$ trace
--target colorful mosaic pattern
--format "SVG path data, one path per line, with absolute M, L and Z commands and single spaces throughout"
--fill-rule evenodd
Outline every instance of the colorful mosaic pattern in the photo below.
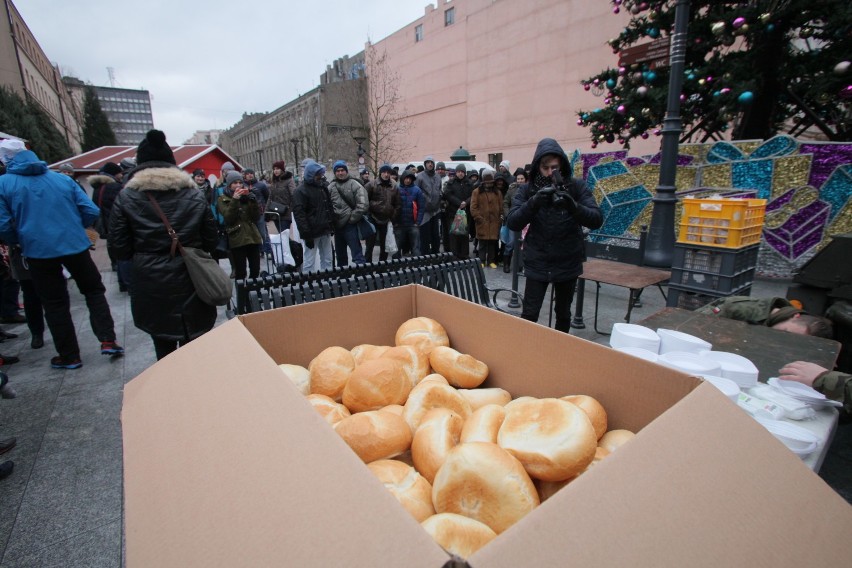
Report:
M 790 274 L 802 264 L 804 255 L 820 247 L 830 234 L 852 232 L 852 143 L 800 142 L 783 134 L 765 141 L 754 140 L 681 145 L 676 176 L 677 195 L 695 194 L 699 195 L 754 196 L 768 200 L 764 242 L 788 262 Z M 622 151 L 571 156 L 576 176 L 582 174 L 601 206 L 605 218 L 598 240 L 619 236 L 637 236 L 641 226 L 650 224 L 653 194 L 658 183 L 660 154 L 630 158 Z

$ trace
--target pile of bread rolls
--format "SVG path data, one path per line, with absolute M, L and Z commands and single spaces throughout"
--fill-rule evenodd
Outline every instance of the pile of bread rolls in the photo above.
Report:
M 465 559 L 633 436 L 626 430 L 607 431 L 607 411 L 591 396 L 575 395 L 553 398 L 513 397 L 501 388 L 477 388 L 488 378 L 488 364 L 452 348 L 445 328 L 433 319 L 418 317 L 404 322 L 397 331 L 394 346 L 359 345 L 350 350 L 335 345 L 320 352 L 306 368 L 282 363 L 281 368 L 314 407 L 406 509 L 444 549 Z

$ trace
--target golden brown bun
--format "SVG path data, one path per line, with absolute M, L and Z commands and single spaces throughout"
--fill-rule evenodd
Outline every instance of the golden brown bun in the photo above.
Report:
M 607 450 L 597 446 L 594 459 L 581 474 L 566 480 L 558 481 L 550 481 L 534 480 L 541 502 L 543 502 L 552 496 L 562 488 L 580 477 L 582 474 L 587 472 L 609 454 Z
M 510 454 L 495 444 L 479 442 L 473 442 L 459 445 L 452 449 L 434 479 L 432 498 L 437 513 L 456 513 L 482 522 L 499 534 L 535 508 L 540 502 L 533 483 L 520 462 Z
M 403 345 L 390 348 L 382 354 L 382 358 L 387 358 L 397 360 L 402 364 L 403 368 L 411 383 L 412 388 L 431 372 L 429 357 L 415 347 L 410 345 Z
M 391 347 L 387 346 L 380 346 L 369 344 L 362 344 L 354 347 L 351 351 L 357 367 L 359 365 L 365 361 L 375 359 L 382 356 Z
M 394 460 L 379 460 L 368 464 L 368 467 L 397 499 L 400 503 L 418 522 L 422 522 L 435 513 L 431 500 L 431 484 L 412 467 L 400 461 Z
M 484 363 L 469 355 L 463 354 L 447 346 L 435 346 L 429 356 L 430 364 L 435 371 L 445 377 L 452 386 L 459 388 L 473 389 L 482 384 L 488 376 L 488 366 Z
M 389 412 L 377 411 L 368 411 L 352 415 L 335 424 L 335 430 L 366 464 L 381 459 L 387 459 L 398 455 L 409 449 L 411 442 L 411 432 L 404 420 L 400 417 Z
M 437 380 L 424 380 L 412 389 L 404 406 L 402 417 L 409 425 L 412 432 L 416 431 L 424 415 L 433 408 L 448 408 L 466 420 L 471 414 L 470 405 L 465 398 L 460 395 L 456 389 Z
M 433 381 L 440 382 L 444 384 L 449 385 L 449 383 L 446 378 L 439 374 L 435 373 L 431 373 L 422 379 L 420 382 Z
M 397 346 L 402 345 L 412 345 L 428 356 L 434 346 L 449 346 L 449 339 L 446 331 L 442 325 L 436 321 L 432 319 L 424 317 L 416 317 L 404 322 L 398 329 L 395 336 L 395 343 Z
M 558 481 L 568 479 L 582 472 L 594 457 L 597 440 L 594 430 L 586 414 L 578 406 L 555 398 L 538 399 L 522 396 L 505 406 L 506 416 L 498 434 L 498 444 L 509 452 L 522 463 L 530 476 L 547 481 Z
M 607 450 L 611 453 L 635 436 L 634 432 L 622 429 L 607 431 L 601 438 L 598 443 L 599 446 Z
M 306 396 L 310 393 L 310 372 L 302 366 L 290 364 L 280 364 L 279 367 L 296 386 L 301 393 Z
M 511 396 L 509 392 L 501 388 L 477 388 L 473 389 L 458 389 L 460 394 L 466 398 L 474 411 L 486 405 L 492 404 L 504 406 L 511 401 Z
M 339 401 L 346 383 L 355 367 L 354 359 L 349 351 L 339 346 L 334 346 L 325 349 L 312 360 L 309 366 L 311 387 L 311 394 L 323 394 Z
M 427 481 L 432 482 L 439 468 L 444 462 L 449 451 L 459 443 L 462 428 L 464 421 L 459 415 L 446 408 L 435 408 L 426 413 L 413 437 L 411 448 L 411 452 L 414 464 L 417 470 Z
M 378 410 L 390 404 L 404 404 L 412 387 L 407 376 L 403 370 L 401 363 L 395 360 L 382 358 L 366 361 L 355 368 L 345 386 L 343 391 L 342 402 L 353 412 L 361 412 L 369 410 Z
M 461 443 L 476 442 L 482 442 L 497 443 L 498 432 L 505 418 L 505 410 L 503 406 L 492 404 L 484 406 L 473 412 L 469 418 L 465 421 L 461 435 Z
M 493 540 L 497 535 L 490 527 L 476 520 L 460 515 L 452 513 L 441 513 L 432 516 L 420 523 L 423 527 L 441 547 L 450 553 L 465 559 Z
M 333 426 L 345 418 L 350 416 L 351 414 L 347 407 L 324 395 L 316 394 L 311 394 L 306 397 L 314 408 L 327 422 Z
M 380 410 L 392 413 L 402 417 L 403 407 L 404 406 L 396 404 L 391 404 L 393 405 L 388 405 L 380 409 Z
M 590 396 L 584 395 L 571 395 L 562 397 L 561 399 L 576 405 L 582 409 L 586 413 L 590 420 L 595 431 L 597 439 L 601 438 L 607 430 L 607 414 L 604 408 L 598 400 Z

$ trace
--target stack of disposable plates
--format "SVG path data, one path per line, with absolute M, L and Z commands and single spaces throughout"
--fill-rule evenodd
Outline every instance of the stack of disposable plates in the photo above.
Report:
M 712 349 L 712 344 L 698 337 L 674 330 L 660 328 L 656 331 L 660 339 L 660 346 L 659 353 L 662 354 L 673 351 L 698 353 L 702 351 Z
M 819 439 L 815 434 L 804 428 L 784 421 L 761 418 L 755 418 L 756 421 L 762 425 L 781 442 L 798 456 L 804 458 L 816 450 L 819 444 Z
M 808 404 L 814 407 L 842 407 L 842 403 L 828 398 L 823 394 L 808 386 L 795 381 L 782 380 L 776 377 L 768 378 L 767 383 L 774 388 L 795 399 Z
M 708 375 L 703 375 L 703 379 L 716 387 L 726 395 L 732 402 L 736 403 L 740 393 L 740 387 L 733 381 L 723 377 Z
M 688 374 L 702 376 L 706 375 L 719 376 L 721 368 L 720 363 L 704 358 L 696 353 L 671 351 L 660 355 L 657 362 L 663 365 L 680 370 Z
M 610 346 L 614 348 L 627 347 L 636 347 L 650 351 L 653 353 L 658 353 L 660 342 L 660 337 L 652 330 L 646 327 L 633 324 L 621 323 L 615 323 L 610 338 Z
M 734 353 L 719 351 L 703 351 L 699 354 L 709 360 L 717 362 L 721 367 L 721 376 L 734 381 L 742 388 L 747 388 L 757 385 L 759 372 L 756 366 L 748 359 L 740 355 Z
M 636 347 L 616 347 L 615 350 L 656 363 L 658 360 L 658 354 L 654 352 L 642 348 Z

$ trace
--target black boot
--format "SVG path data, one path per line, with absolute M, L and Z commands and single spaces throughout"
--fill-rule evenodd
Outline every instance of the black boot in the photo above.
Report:
M 511 271 L 511 254 L 505 255 L 504 253 L 503 264 L 503 272 L 506 273 L 510 273 Z

